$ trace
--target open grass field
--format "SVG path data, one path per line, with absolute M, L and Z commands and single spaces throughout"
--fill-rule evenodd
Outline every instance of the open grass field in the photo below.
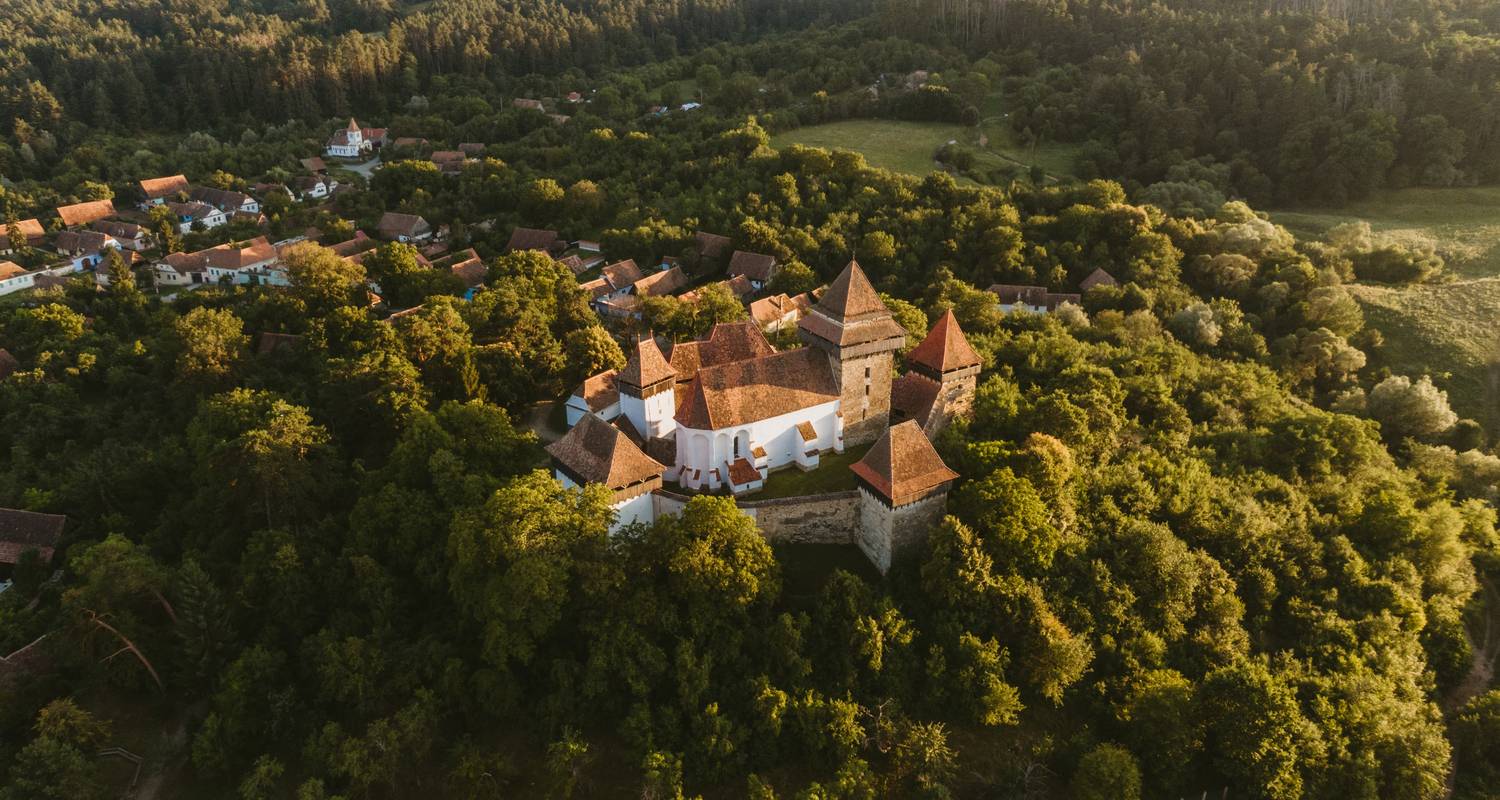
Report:
M 1408 287 L 1354 286 L 1353 291 L 1363 306 L 1370 326 L 1383 332 L 1385 344 L 1371 355 L 1373 364 L 1411 375 L 1431 374 L 1438 385 L 1448 391 L 1452 407 L 1463 416 L 1477 419 L 1491 431 L 1500 430 L 1500 187 L 1465 187 L 1461 188 L 1417 188 L 1385 192 L 1376 197 L 1333 210 L 1273 210 L 1271 218 L 1303 238 L 1320 238 L 1330 227 L 1357 220 L 1367 221 L 1376 235 L 1392 242 L 1431 245 L 1444 259 L 1456 282 Z
M 1374 232 L 1401 242 L 1432 244 L 1445 259 L 1450 270 L 1461 277 L 1478 278 L 1500 276 L 1500 186 L 1455 188 L 1415 188 L 1385 192 L 1376 197 L 1334 210 L 1285 210 L 1272 212 L 1272 219 L 1301 237 L 1318 238 L 1328 229 L 1342 223 L 1358 220 L 1367 221 Z
M 843 149 L 862 153 L 870 165 L 919 177 L 939 170 L 933 154 L 951 140 L 977 148 L 976 170 L 982 171 L 1005 165 L 1027 168 L 1035 161 L 1051 177 L 1069 176 L 1075 149 L 1072 145 L 1040 145 L 1033 151 L 1013 143 L 1000 117 L 983 123 L 976 134 L 975 129 L 953 124 L 873 119 L 850 120 L 805 127 L 773 136 L 771 145 L 778 148 L 793 144 L 831 149 Z M 986 136 L 987 144 L 979 147 L 978 132 Z
M 1478 420 L 1490 431 L 1500 430 L 1500 278 L 1488 278 L 1447 284 L 1398 288 L 1367 286 L 1350 287 L 1365 309 L 1368 325 L 1383 332 L 1385 343 L 1372 355 L 1373 364 L 1389 366 L 1395 372 L 1414 375 L 1431 374 L 1436 384 L 1448 392 L 1451 406 L 1462 416 Z

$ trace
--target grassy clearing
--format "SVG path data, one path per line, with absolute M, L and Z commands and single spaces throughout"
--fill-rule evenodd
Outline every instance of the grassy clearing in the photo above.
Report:
M 773 136 L 771 145 L 778 148 L 793 144 L 831 149 L 845 149 L 861 153 L 872 166 L 919 177 L 923 177 L 939 169 L 933 154 L 945 144 L 953 140 L 977 149 L 976 168 L 980 172 L 1003 166 L 1026 168 L 1036 162 L 1051 177 L 1069 176 L 1076 148 L 1070 145 L 1044 144 L 1032 149 L 1024 148 L 1013 141 L 1000 116 L 982 123 L 978 130 L 954 124 L 873 119 L 849 120 L 801 128 Z
M 1374 363 L 1404 374 L 1432 374 L 1435 382 L 1449 393 L 1450 403 L 1458 414 L 1478 420 L 1490 431 L 1500 430 L 1500 328 L 1500 277 L 1447 284 L 1398 288 L 1368 286 L 1350 287 L 1364 308 L 1369 325 L 1381 331 L 1386 341 L 1372 356 Z
M 746 496 L 746 500 L 757 500 L 804 496 L 851 490 L 855 488 L 854 476 L 849 467 L 863 457 L 871 445 L 846 449 L 843 454 L 823 453 L 817 469 L 805 472 L 793 466 L 771 474 L 762 490 Z
M 1372 230 L 1391 240 L 1411 244 L 1430 244 L 1443 256 L 1454 273 L 1462 277 L 1479 278 L 1500 276 L 1500 186 L 1464 188 L 1417 188 L 1386 192 L 1377 197 L 1334 210 L 1286 210 L 1272 212 L 1272 219 L 1302 237 L 1318 238 L 1331 227 L 1351 221 L 1362 220 L 1369 222 Z

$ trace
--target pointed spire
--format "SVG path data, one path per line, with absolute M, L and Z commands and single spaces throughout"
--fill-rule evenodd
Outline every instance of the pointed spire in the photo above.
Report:
M 908 420 L 887 429 L 860 461 L 850 467 L 863 484 L 893 506 L 900 506 L 923 499 L 933 492 L 946 488 L 947 483 L 957 477 L 957 473 L 946 466 L 926 435 L 915 421 Z
M 347 130 L 351 132 L 357 132 L 361 130 L 355 119 L 351 116 Z
M 662 353 L 653 336 L 649 331 L 638 335 L 633 347 L 628 349 L 627 363 L 617 376 L 616 381 L 637 390 L 674 378 L 676 374 Z
M 888 314 L 889 310 L 880 299 L 877 293 L 857 261 L 851 259 L 847 266 L 831 284 L 819 300 L 818 307 L 826 314 L 840 320 L 848 320 L 874 314 Z
M 948 309 L 932 328 L 922 342 L 906 355 L 908 364 L 926 368 L 937 376 L 957 370 L 978 366 L 983 362 L 968 342 L 951 309 Z

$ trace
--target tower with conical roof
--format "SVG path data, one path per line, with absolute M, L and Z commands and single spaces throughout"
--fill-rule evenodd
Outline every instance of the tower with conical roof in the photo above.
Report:
M 909 420 L 886 429 L 862 459 L 850 467 L 856 478 L 859 492 L 859 524 L 856 535 L 856 543 L 883 575 L 896 560 L 920 551 L 929 533 L 945 515 L 947 493 L 957 474 L 945 464 L 927 436 L 915 421 Z
M 881 300 L 857 262 L 851 260 L 798 325 L 799 338 L 808 346 L 824 352 L 830 360 L 839 394 L 845 447 L 874 441 L 888 425 L 894 355 L 904 344 L 906 334 Z
M 893 402 L 898 418 L 914 419 L 929 436 L 935 436 L 954 418 L 969 414 L 973 405 L 981 359 L 968 342 L 951 308 L 935 324 L 921 343 L 906 355 L 907 373 L 897 379 L 893 392 Z
M 346 140 L 348 144 L 357 148 L 362 148 L 363 144 L 363 131 L 352 116 L 346 129 Z
M 641 334 L 627 351 L 627 365 L 616 375 L 615 381 L 620 397 L 621 411 L 642 438 L 647 439 L 666 436 L 675 429 L 675 382 L 676 374 L 651 335 Z

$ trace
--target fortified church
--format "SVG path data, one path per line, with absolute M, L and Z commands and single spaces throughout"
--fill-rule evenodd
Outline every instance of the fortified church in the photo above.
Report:
M 972 406 L 980 360 L 949 311 L 906 357 L 907 372 L 893 380 L 894 355 L 905 345 L 905 334 L 856 262 L 851 261 L 797 326 L 803 347 L 777 352 L 753 322 L 718 324 L 704 340 L 661 346 L 653 337 L 642 337 L 629 349 L 626 367 L 589 377 L 568 401 L 569 434 L 548 447 L 556 477 L 567 487 L 599 482 L 614 492 L 615 528 L 667 513 L 665 482 L 690 491 L 728 490 L 739 498 L 759 490 L 771 472 L 786 468 L 818 469 L 821 455 L 874 442 L 862 460 L 852 465 L 859 496 L 848 540 L 857 543 L 883 573 L 899 555 L 921 541 L 946 508 L 946 493 L 957 474 L 947 467 L 932 446 L 931 437 Z

